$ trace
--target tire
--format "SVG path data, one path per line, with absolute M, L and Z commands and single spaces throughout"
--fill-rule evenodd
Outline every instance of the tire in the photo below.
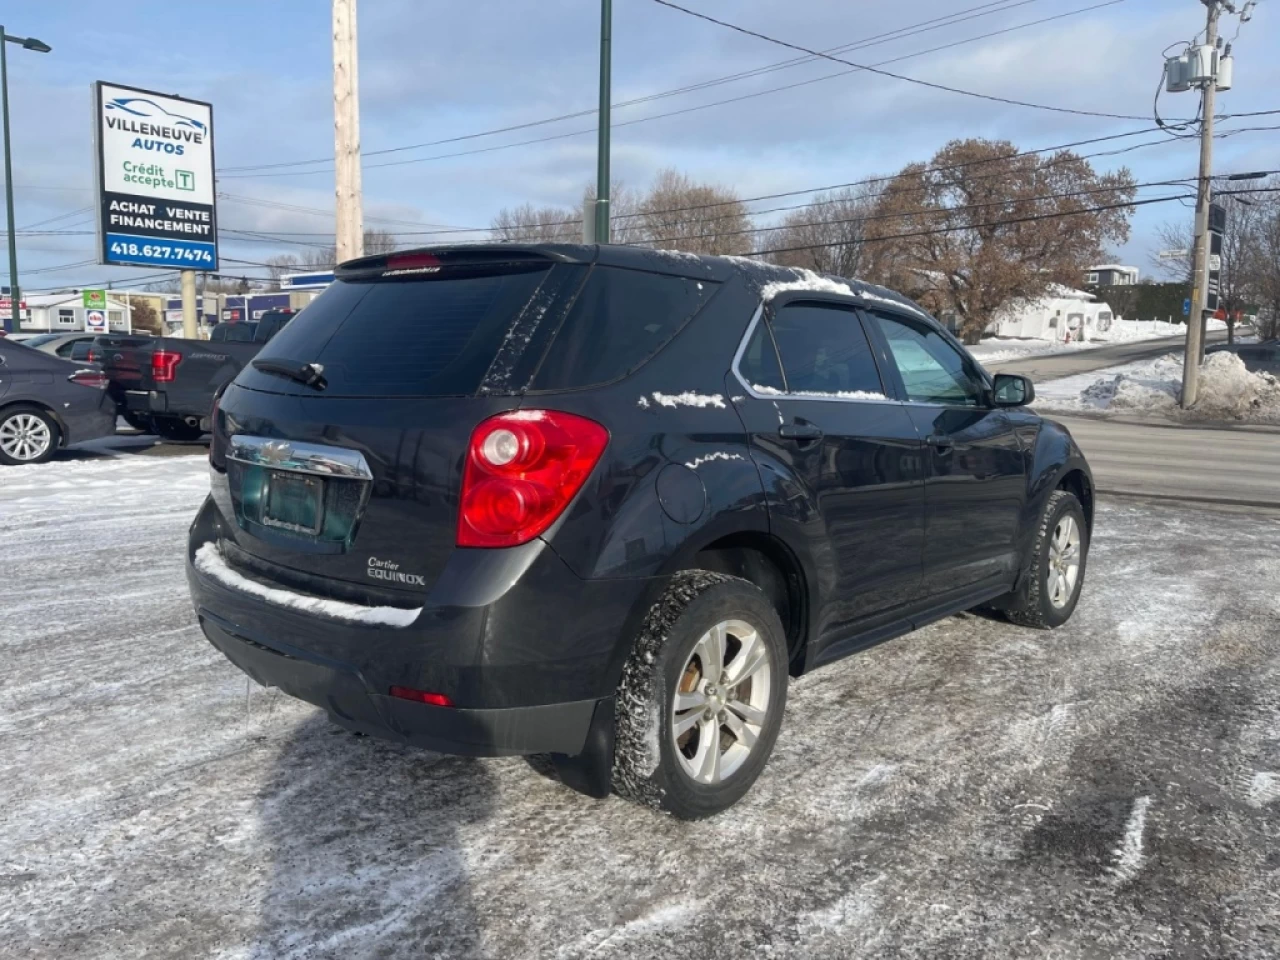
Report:
M 0 464 L 11 465 L 25 465 L 43 463 L 52 458 L 60 446 L 61 436 L 60 428 L 52 416 L 44 410 L 35 406 L 19 405 L 0 411 Z
M 1039 520 L 1027 564 L 1025 584 L 1003 604 L 998 603 L 994 606 L 1016 624 L 1041 629 L 1052 629 L 1067 623 L 1076 608 L 1084 583 L 1089 544 L 1089 531 L 1081 504 L 1075 495 L 1066 490 L 1055 490 L 1049 497 Z M 1061 568 L 1055 566 L 1061 549 L 1055 541 L 1062 541 L 1063 536 L 1069 549 L 1069 528 L 1075 528 L 1075 554 L 1068 549 Z M 1078 560 L 1073 577 L 1069 576 L 1070 560 Z M 1068 589 L 1062 590 L 1064 582 Z
M 746 580 L 698 569 L 677 574 L 661 600 L 651 609 L 625 666 L 617 695 L 613 785 L 618 794 L 688 820 L 708 817 L 727 809 L 743 796 L 762 772 L 778 735 L 785 705 L 788 679 L 786 634 L 775 610 L 762 591 Z M 733 674 L 734 686 L 716 685 L 701 661 L 706 655 L 710 665 L 717 643 L 721 651 L 719 668 Z M 676 713 L 676 694 L 681 690 L 682 703 L 702 705 Z M 745 679 L 738 671 L 749 670 Z
M 180 419 L 172 417 L 153 417 L 151 421 L 153 431 L 163 439 L 175 442 L 187 442 L 199 440 L 203 435 L 203 431 L 197 426 L 190 426 Z
M 129 411 L 120 413 L 120 415 L 130 427 L 143 433 L 149 434 L 153 432 L 153 428 L 150 417 Z

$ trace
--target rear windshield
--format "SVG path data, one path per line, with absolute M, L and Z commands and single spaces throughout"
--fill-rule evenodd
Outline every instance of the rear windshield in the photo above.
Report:
M 482 392 L 571 389 L 610 382 L 642 365 L 689 321 L 717 288 L 714 282 L 600 266 L 592 268 L 532 261 L 446 266 L 431 276 L 340 280 L 336 282 L 269 341 L 257 358 L 323 365 L 327 397 L 467 396 Z M 310 390 L 248 366 L 237 381 L 254 389 L 294 394 Z
M 345 280 L 336 282 L 269 341 L 257 357 L 323 364 L 329 396 L 435 396 L 475 394 L 509 327 L 535 293 L 551 267 L 544 263 L 505 265 L 502 273 L 489 269 L 406 280 Z M 241 382 L 258 389 L 286 390 L 286 381 L 247 371 Z
M 211 332 L 210 339 L 214 341 L 235 342 L 252 342 L 257 328 L 257 323 L 234 322 L 216 325 Z

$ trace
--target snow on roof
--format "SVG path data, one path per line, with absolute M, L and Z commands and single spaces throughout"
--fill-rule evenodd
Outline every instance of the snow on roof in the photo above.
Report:
M 887 296 L 877 291 L 882 289 L 886 295 L 893 292 L 883 288 L 875 288 L 865 282 L 853 280 L 849 281 L 828 277 L 804 268 L 790 268 L 796 279 L 774 281 L 763 285 L 760 296 L 767 302 L 782 293 L 795 291 L 832 293 L 885 303 L 898 308 L 907 310 L 927 318 L 928 314 L 905 298 L 895 295 Z
M 23 299 L 29 307 L 39 307 L 44 308 L 71 304 L 75 306 L 83 306 L 83 296 L 81 292 L 68 293 L 39 294 L 24 296 Z M 106 303 L 110 306 L 125 308 L 128 304 L 109 296 Z

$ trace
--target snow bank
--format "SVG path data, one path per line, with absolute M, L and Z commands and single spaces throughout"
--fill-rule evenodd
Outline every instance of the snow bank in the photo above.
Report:
M 1166 415 L 1185 420 L 1243 420 L 1260 423 L 1280 423 L 1280 380 L 1270 374 L 1249 372 L 1238 356 L 1227 352 L 1217 352 L 1208 355 L 1201 369 L 1197 402 L 1191 410 L 1180 410 L 1182 359 L 1178 354 L 1039 384 L 1035 403 L 1036 409 L 1065 412 L 1092 412 Z
M 1119 343 L 1139 342 L 1169 338 L 1185 338 L 1186 326 L 1176 323 L 1128 320 L 1117 317 L 1106 332 L 1087 329 L 1088 340 L 1074 339 L 1070 342 L 1054 339 L 988 337 L 978 344 L 969 346 L 968 351 L 984 365 L 988 366 L 1033 356 L 1040 356 L 1094 349 Z M 1225 330 L 1225 321 L 1210 320 L 1208 330 Z
M 200 547 L 195 555 L 194 564 L 197 570 L 228 587 L 256 596 L 275 605 L 356 623 L 397 627 L 405 627 L 413 623 L 421 613 L 421 607 L 409 609 L 384 606 L 372 607 L 306 595 L 279 588 L 268 587 L 243 576 L 228 565 L 214 543 L 210 542 Z

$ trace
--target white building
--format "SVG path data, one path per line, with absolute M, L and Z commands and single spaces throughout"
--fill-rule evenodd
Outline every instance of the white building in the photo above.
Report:
M 85 316 L 87 311 L 83 304 L 83 294 L 69 293 L 30 295 L 24 298 L 28 309 L 21 322 L 21 333 L 35 333 L 39 332 L 66 333 L 80 332 L 86 329 Z M 131 310 L 127 302 L 108 296 L 106 312 L 110 332 L 132 333 Z
M 1104 334 L 1109 330 L 1114 319 L 1109 304 L 1098 302 L 1092 293 L 1054 284 L 1043 297 L 1032 301 L 1006 305 L 997 311 L 996 319 L 988 329 L 988 333 L 1003 337 L 1026 338 L 1062 341 L 1092 340 L 1095 334 Z

